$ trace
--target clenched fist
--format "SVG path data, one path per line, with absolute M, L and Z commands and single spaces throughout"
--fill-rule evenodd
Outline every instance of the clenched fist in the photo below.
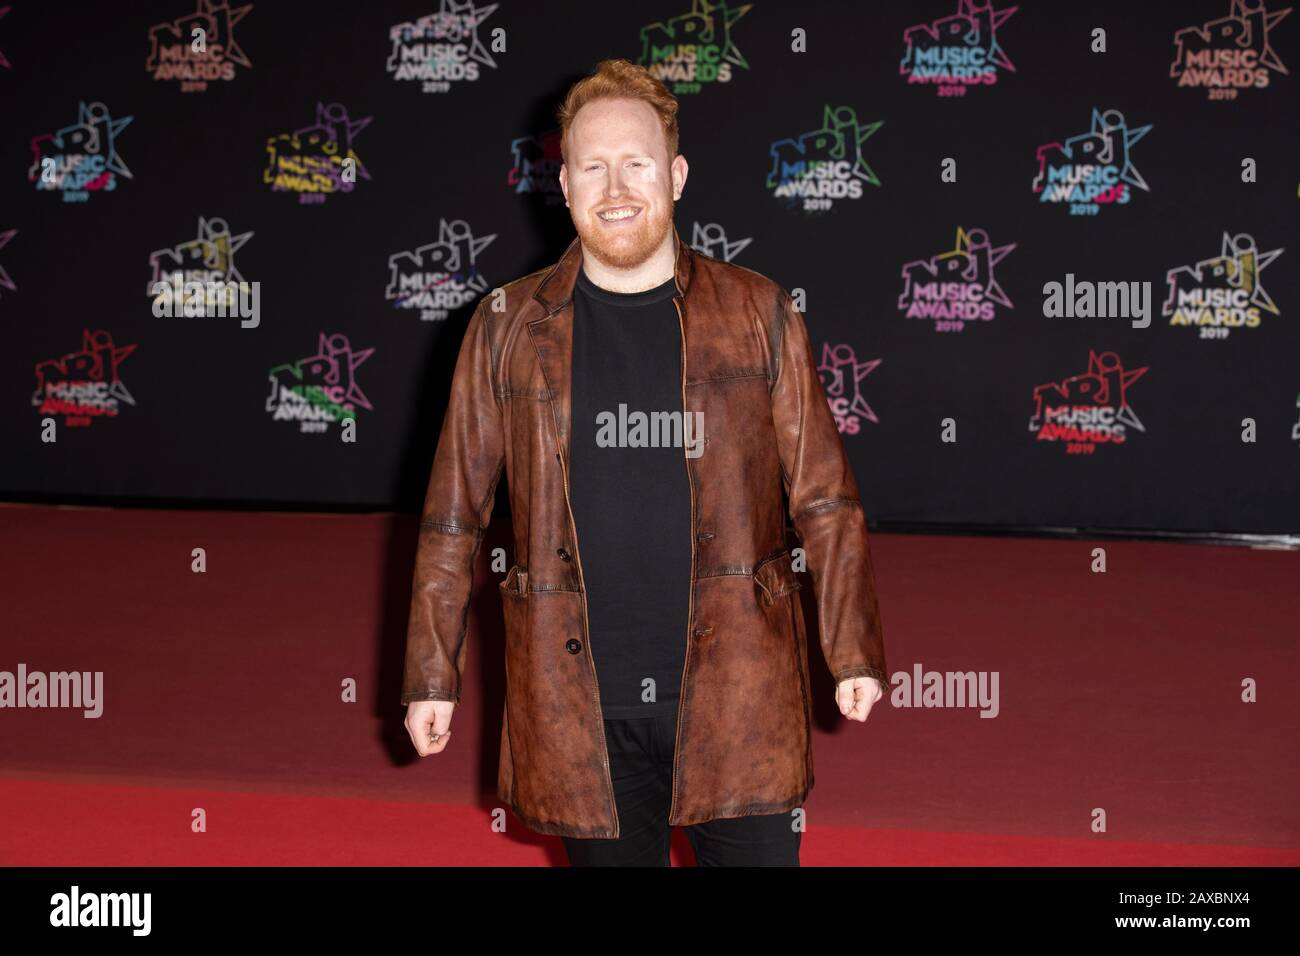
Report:
M 432 700 L 410 701 L 404 724 L 420 757 L 441 752 L 446 746 L 450 736 L 449 727 L 456 704 L 452 701 Z
M 850 719 L 860 721 L 866 721 L 873 704 L 883 696 L 883 687 L 876 678 L 865 676 L 842 681 L 836 687 L 836 702 L 841 714 Z

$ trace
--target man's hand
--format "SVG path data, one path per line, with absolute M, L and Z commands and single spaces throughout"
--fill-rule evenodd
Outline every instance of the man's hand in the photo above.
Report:
M 852 720 L 866 721 L 873 704 L 883 696 L 883 689 L 876 677 L 864 676 L 842 681 L 836 687 L 836 702 L 842 715 Z
M 453 701 L 426 700 L 410 702 L 404 724 L 420 757 L 441 752 L 446 746 L 450 736 L 449 726 L 456 705 Z

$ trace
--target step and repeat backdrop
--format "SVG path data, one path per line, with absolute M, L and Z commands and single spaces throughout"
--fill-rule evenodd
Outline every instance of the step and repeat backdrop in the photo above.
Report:
M 872 518 L 884 522 L 1271 533 L 1300 532 L 1300 18 L 1281 0 L 1190 0 L 1174 3 L 925 0 L 850 3 L 641 0 L 632 3 L 418 0 L 348 4 L 172 0 L 152 3 L 13 4 L 0 7 L 0 497 L 73 502 L 153 500 L 416 510 L 422 497 L 461 337 L 475 303 L 493 287 L 554 262 L 575 234 L 560 192 L 556 106 L 567 88 L 605 57 L 623 57 L 651 68 L 680 99 L 681 151 L 691 166 L 674 222 L 694 248 L 764 273 L 800 296 L 825 386 Z

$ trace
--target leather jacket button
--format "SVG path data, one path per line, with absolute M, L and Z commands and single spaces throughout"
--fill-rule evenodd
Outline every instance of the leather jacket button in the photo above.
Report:
M 581 642 L 575 639 L 569 639 L 565 646 L 569 653 L 576 655 L 581 651 L 582 647 Z
M 564 547 L 559 547 L 556 552 L 559 557 L 566 562 L 571 560 L 571 555 Z
M 712 633 L 713 629 L 711 625 L 697 625 L 695 628 L 693 633 L 697 636 L 702 637 Z
M 706 544 L 716 536 L 710 532 L 702 532 L 697 536 L 699 541 L 704 544 Z

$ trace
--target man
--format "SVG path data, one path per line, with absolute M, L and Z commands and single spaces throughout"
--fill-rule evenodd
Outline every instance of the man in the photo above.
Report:
M 787 515 L 801 539 L 817 599 L 822 652 L 837 682 L 836 701 L 843 715 L 864 722 L 888 681 L 863 507 L 816 369 L 805 325 L 788 292 L 760 274 L 695 252 L 679 239 L 672 216 L 689 168 L 677 149 L 677 102 L 658 80 L 626 60 L 609 60 L 570 90 L 559 113 L 563 161 L 559 180 L 578 235 L 558 263 L 492 291 L 475 310 L 461 346 L 422 514 L 405 663 L 406 726 L 420 756 L 442 752 L 460 696 L 473 568 L 503 472 L 511 495 L 516 559 L 500 586 L 505 617 L 507 686 L 497 793 L 532 830 L 560 835 L 574 865 L 668 865 L 670 826 L 684 826 L 701 865 L 798 865 L 802 802 L 813 784 L 805 624 L 796 591 L 801 585 L 786 539 Z

